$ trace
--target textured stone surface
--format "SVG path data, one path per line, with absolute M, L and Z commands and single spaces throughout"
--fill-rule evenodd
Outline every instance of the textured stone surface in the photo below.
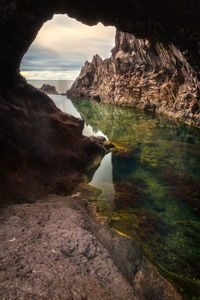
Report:
M 59 197 L 51 194 L 47 199 L 43 199 L 33 204 L 20 204 L 10 206 L 3 211 L 0 216 L 0 299 L 20 299 L 72 299 L 76 300 L 83 299 L 97 300 L 117 299 L 121 300 L 134 299 L 178 300 L 182 299 L 159 274 L 155 275 L 155 271 L 146 263 L 136 245 L 131 240 L 112 231 L 96 222 L 85 210 L 83 203 L 77 196 L 67 197 Z
M 180 119 L 200 127 L 200 118 L 199 83 L 195 72 L 188 62 L 184 55 L 177 49 L 171 45 L 167 47 L 160 43 L 152 43 L 144 39 L 136 39 L 133 35 L 116 31 L 115 46 L 112 50 L 112 56 L 108 59 L 103 60 L 96 54 L 90 64 L 87 60 L 78 77 L 68 92 L 68 95 L 76 96 L 89 97 L 114 104 L 128 106 L 134 106 L 141 109 L 162 112 Z
M 4 205 L 14 202 L 32 201 L 45 193 L 54 192 L 64 194 L 70 193 L 81 179 L 87 165 L 91 163 L 95 155 L 103 152 L 101 146 L 95 138 L 90 139 L 82 135 L 82 131 L 84 126 L 84 122 L 60 111 L 49 97 L 23 82 L 8 89 L 0 89 L 0 192 L 0 205 Z
M 54 86 L 47 84 L 43 84 L 41 88 L 39 89 L 40 91 L 45 93 L 48 94 L 58 94 L 57 90 L 56 90 L 55 86 Z

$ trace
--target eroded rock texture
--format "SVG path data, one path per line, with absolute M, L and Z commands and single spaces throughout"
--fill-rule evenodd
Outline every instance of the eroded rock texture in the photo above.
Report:
M 176 48 L 172 45 L 165 46 L 161 43 L 155 43 L 151 42 L 146 39 L 136 39 L 133 35 L 116 31 L 115 46 L 112 50 L 112 55 L 110 58 L 103 60 L 96 54 L 90 64 L 87 60 L 78 77 L 67 94 L 69 95 L 89 97 L 114 104 L 128 106 L 132 106 L 146 110 L 163 112 L 200 127 L 200 117 L 199 84 L 196 73 L 190 65 L 184 55 Z
M 18 299 L 25 300 L 29 299 L 42 300 L 50 299 L 71 300 L 89 299 L 108 300 L 143 300 L 155 299 L 160 300 L 181 300 L 182 298 L 142 257 L 135 243 L 129 239 L 114 232 L 94 221 L 85 209 L 83 201 L 76 196 L 68 197 L 59 197 L 51 194 L 47 199 L 43 199 L 33 204 L 10 205 L 0 216 L 1 225 L 0 230 L 0 260 L 1 264 L 0 273 L 0 293 L 1 299 Z

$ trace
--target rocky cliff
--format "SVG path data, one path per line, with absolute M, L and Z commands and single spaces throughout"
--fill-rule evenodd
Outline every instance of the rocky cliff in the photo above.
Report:
M 188 62 L 184 55 L 177 48 L 172 45 L 165 46 L 161 43 L 153 43 L 146 39 L 138 39 L 130 34 L 116 31 L 115 46 L 112 50 L 112 54 L 110 58 L 104 60 L 98 55 L 94 56 L 92 62 L 86 62 L 81 71 L 79 76 L 73 84 L 67 95 L 74 96 L 89 97 L 114 104 L 126 106 L 133 106 L 141 109 L 162 112 L 171 115 L 194 125 L 200 126 L 200 110 L 199 83 L 195 72 Z

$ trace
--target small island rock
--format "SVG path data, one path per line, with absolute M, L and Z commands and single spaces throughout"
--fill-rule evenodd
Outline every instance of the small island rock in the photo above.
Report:
M 40 91 L 45 93 L 48 94 L 58 94 L 57 90 L 56 90 L 55 86 L 54 86 L 47 84 L 43 84 L 41 88 L 39 89 Z

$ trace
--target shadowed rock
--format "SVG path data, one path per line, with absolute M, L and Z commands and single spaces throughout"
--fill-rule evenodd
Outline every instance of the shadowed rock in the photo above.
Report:
M 90 139 L 82 135 L 84 125 L 83 121 L 60 111 L 49 97 L 25 83 L 21 83 L 12 87 L 8 90 L 4 89 L 0 89 L 0 152 L 0 162 L 1 166 L 0 171 L 0 205 L 6 205 L 12 202 L 17 202 L 32 201 L 42 195 L 51 192 L 66 194 L 71 192 L 80 180 L 85 169 L 92 161 L 96 154 L 103 153 L 103 148 L 94 137 Z
M 171 43 L 178 47 L 181 51 L 186 51 L 192 65 L 199 73 L 200 57 L 199 59 L 200 23 L 199 15 L 200 5 L 199 1 L 194 0 L 188 1 L 173 0 L 163 1 L 154 0 L 150 1 L 146 0 L 142 1 L 136 0 L 131 1 L 127 0 L 123 1 L 106 0 L 102 0 L 99 6 L 98 2 L 89 0 L 83 1 L 80 0 L 72 1 L 63 0 L 44 2 L 37 0 L 27 2 L 26 0 L 2 0 L 0 6 L 0 71 L 3 76 L 0 76 L 1 80 L 7 81 L 16 76 L 18 72 L 21 60 L 40 29 L 44 23 L 52 18 L 53 14 L 66 13 L 70 16 L 86 24 L 91 25 L 97 24 L 99 21 L 106 25 L 112 25 L 116 26 L 118 30 L 134 34 L 138 38 L 146 38 L 152 41 L 159 41 L 167 44 Z

